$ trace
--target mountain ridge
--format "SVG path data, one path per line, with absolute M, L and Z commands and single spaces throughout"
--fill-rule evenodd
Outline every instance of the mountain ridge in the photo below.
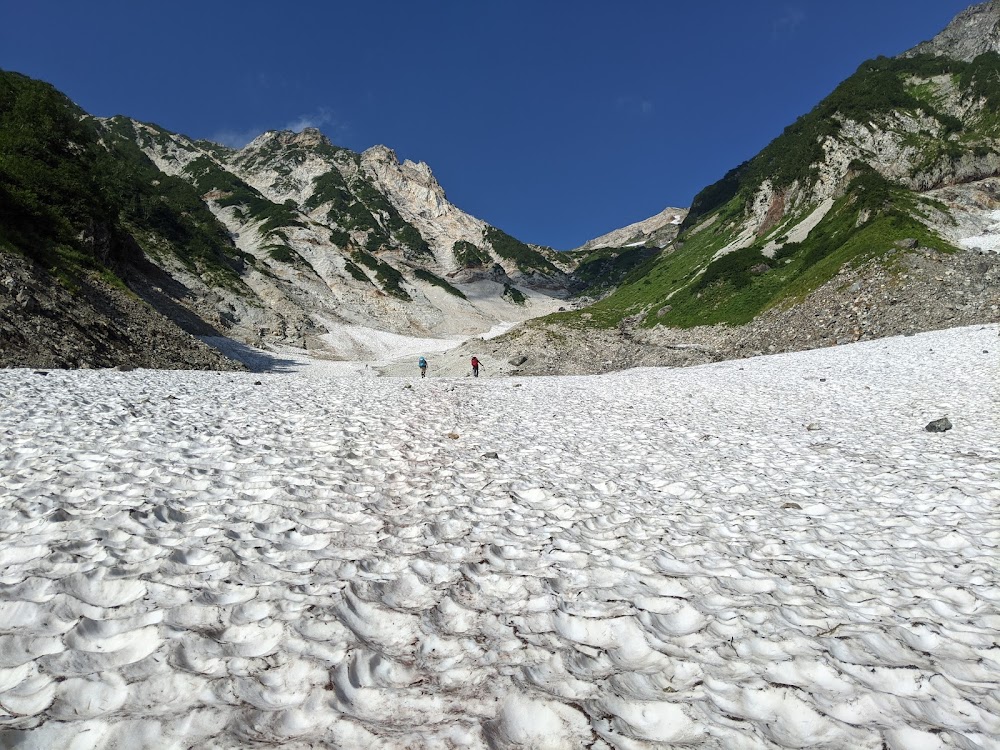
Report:
M 967 62 L 974 60 L 978 55 L 990 52 L 1000 52 L 1000 3 L 996 0 L 989 1 L 972 6 L 961 12 L 938 34 L 933 39 L 921 43 L 903 53 L 902 57 L 911 57 L 923 54 L 942 56 Z
M 592 240 L 576 250 L 560 254 L 519 240 L 453 206 L 427 164 L 400 160 L 386 145 L 358 153 L 336 146 L 318 130 L 267 131 L 238 151 L 123 118 L 92 118 L 46 85 L 0 73 L 1 206 L 7 219 L 0 229 L 0 247 L 39 264 L 35 275 L 66 287 L 94 282 L 135 295 L 191 333 L 225 334 L 256 346 L 293 345 L 337 358 L 336 330 L 345 324 L 419 335 L 473 336 L 497 325 L 548 315 L 525 328 L 552 332 L 530 345 L 558 351 L 574 338 L 566 330 L 607 331 L 626 342 L 644 337 L 652 347 L 685 329 L 715 342 L 717 327 L 756 326 L 761 345 L 728 346 L 731 354 L 847 341 L 821 304 L 859 321 L 849 332 L 855 339 L 944 325 L 949 310 L 963 323 L 997 320 L 994 232 L 1000 225 L 1000 0 L 992 0 L 960 13 L 941 33 L 897 57 L 871 59 L 755 156 L 697 194 L 689 210 L 672 209 Z M 906 284 L 939 265 L 976 293 L 942 285 L 955 300 L 927 300 L 928 282 Z M 898 291 L 893 298 L 873 293 L 871 315 L 857 317 L 849 288 L 867 284 L 858 269 Z M 28 331 L 39 317 L 13 296 L 0 302 Z M 35 135 L 19 125 L 33 112 L 51 124 Z M 903 304 L 909 316 L 887 315 L 880 305 Z M 762 334 L 759 325 L 770 319 L 775 335 Z M 9 346 L 0 362 L 17 355 Z
M 192 334 L 232 336 L 248 344 L 306 346 L 324 356 L 339 357 L 335 331 L 344 325 L 363 325 L 381 330 L 428 335 L 473 334 L 557 308 L 575 282 L 556 262 L 552 252 L 530 247 L 451 205 L 427 165 L 399 161 L 390 149 L 378 146 L 360 154 L 334 145 L 318 130 L 264 132 L 241 150 L 200 141 L 124 117 L 92 118 L 51 87 L 16 74 L 0 72 L 0 145 L 15 171 L 3 175 L 11 189 L 0 195 L 16 226 L 46 225 L 52 229 L 45 237 L 15 229 L 0 233 L 3 249 L 49 265 L 54 275 L 37 266 L 34 297 L 45 298 L 44 286 L 88 284 L 95 273 L 135 294 Z M 24 140 L 24 123 L 40 116 L 44 109 L 63 129 Z M 73 183 L 43 199 L 50 173 L 73 172 Z M 34 325 L 31 311 L 6 303 L 11 319 L 24 330 Z M 18 350 L 11 345 L 0 350 L 0 362 L 19 363 Z M 94 217 L 77 217 L 71 206 L 90 201 Z M 72 130 L 71 140 L 85 144 L 79 154 L 60 145 Z M 49 350 L 53 363 L 65 362 L 55 341 Z M 37 217 L 18 224 L 17 216 L 25 211 Z
M 946 253 L 960 249 L 966 238 L 950 224 L 950 210 L 929 191 L 977 183 L 1000 173 L 1000 125 L 991 114 L 1000 100 L 1000 55 L 992 48 L 969 62 L 917 53 L 869 61 L 757 155 L 696 196 L 677 241 L 640 277 L 632 278 L 594 306 L 592 320 L 611 326 L 636 315 L 646 325 L 743 325 L 774 305 L 792 304 L 831 279 L 845 265 L 883 254 L 905 239 Z M 997 3 L 973 7 L 964 17 L 997 17 Z M 960 45 L 954 31 L 968 28 L 960 16 L 947 30 L 947 46 Z M 933 43 L 946 46 L 940 34 Z
M 589 251 L 604 247 L 625 247 L 639 244 L 655 246 L 661 248 L 666 247 L 676 236 L 678 229 L 687 214 L 687 209 L 667 207 L 660 212 L 650 217 L 614 230 L 589 240 L 571 252 Z

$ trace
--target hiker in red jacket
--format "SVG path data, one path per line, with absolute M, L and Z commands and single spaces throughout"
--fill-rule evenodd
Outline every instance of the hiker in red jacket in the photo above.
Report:
M 479 373 L 480 363 L 476 356 L 472 356 L 471 363 L 473 376 L 478 378 Z

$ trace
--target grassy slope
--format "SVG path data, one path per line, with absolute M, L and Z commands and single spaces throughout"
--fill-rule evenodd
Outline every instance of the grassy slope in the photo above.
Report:
M 912 167 L 912 176 L 967 154 L 982 156 L 994 152 L 1000 131 L 1000 55 L 987 54 L 970 63 L 923 56 L 905 60 L 880 58 L 865 64 L 810 113 L 800 118 L 755 158 L 739 166 L 697 195 L 676 247 L 630 272 L 615 292 L 586 310 L 591 324 L 613 326 L 633 315 L 645 325 L 665 324 L 686 327 L 712 323 L 742 324 L 771 306 L 798 300 L 836 275 L 843 265 L 882 255 L 902 239 L 915 238 L 921 245 L 948 252 L 955 249 L 918 220 L 925 207 L 920 196 L 879 176 L 861 162 L 851 165 L 855 176 L 842 197 L 802 243 L 786 245 L 773 260 L 759 253 L 769 239 L 782 235 L 812 211 L 809 206 L 786 218 L 747 248 L 713 261 L 715 253 L 736 238 L 751 199 L 765 179 L 780 189 L 793 183 L 812 185 L 816 165 L 823 159 L 821 140 L 839 133 L 841 117 L 862 121 L 888 121 L 894 112 L 921 113 L 937 121 L 936 132 L 923 131 L 906 137 L 922 156 Z M 967 99 L 985 102 L 983 109 L 963 123 L 947 112 L 945 90 L 951 87 Z M 550 320 L 581 324 L 580 311 L 553 315 Z M 763 262 L 771 269 L 764 274 L 749 270 Z
M 867 171 L 857 177 L 845 194 L 801 244 L 787 244 L 772 260 L 759 253 L 768 237 L 763 237 L 748 248 L 712 260 L 715 253 L 733 239 L 733 225 L 721 220 L 689 237 L 678 249 L 657 259 L 628 276 L 616 292 L 587 309 L 593 323 L 603 326 L 617 325 L 624 317 L 637 316 L 644 325 L 666 324 L 682 327 L 717 323 L 744 324 L 770 306 L 799 300 L 836 275 L 843 265 L 876 257 L 896 247 L 897 241 L 912 238 L 924 246 L 946 251 L 955 249 L 913 217 L 922 208 L 919 197 Z M 771 270 L 757 274 L 749 269 L 764 263 Z M 566 321 L 580 313 L 561 314 Z

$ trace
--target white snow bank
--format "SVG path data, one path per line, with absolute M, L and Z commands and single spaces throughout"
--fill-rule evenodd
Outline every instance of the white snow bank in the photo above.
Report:
M 594 377 L 491 379 L 315 378 L 297 374 L 0 370 L 0 746 L 29 748 L 310 747 L 448 748 L 817 747 L 837 748 L 996 747 L 1000 729 L 1000 391 L 997 384 L 997 326 L 962 329 L 687 369 L 645 369 Z M 939 435 L 922 428 L 946 414 L 955 428 Z
M 959 239 L 958 243 L 967 249 L 977 249 L 992 252 L 1000 252 L 1000 209 L 982 213 L 981 220 L 985 225 L 981 234 L 967 236 Z
M 321 376 L 340 376 L 375 375 L 374 366 L 383 365 L 403 357 L 411 357 L 415 361 L 418 355 L 446 351 L 461 343 L 465 337 L 442 338 L 407 336 L 357 325 L 327 323 L 328 333 L 320 337 L 329 350 L 318 356 L 316 352 L 292 347 L 273 346 L 267 350 L 257 349 L 225 337 L 202 337 L 203 341 L 216 348 L 229 357 L 240 361 L 256 372 L 291 372 Z M 504 332 L 503 324 L 498 324 L 491 331 Z M 331 359 L 330 351 L 338 358 Z

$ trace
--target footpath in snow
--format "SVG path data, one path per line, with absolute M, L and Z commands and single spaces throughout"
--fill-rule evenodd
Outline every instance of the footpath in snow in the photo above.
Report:
M 602 376 L 520 379 L 328 377 L 314 374 L 0 370 L 0 747 L 34 748 L 651 748 L 998 748 L 1000 744 L 1000 346 L 997 326 L 960 329 L 686 369 L 644 369 Z M 945 415 L 955 428 L 935 435 L 923 426 Z

